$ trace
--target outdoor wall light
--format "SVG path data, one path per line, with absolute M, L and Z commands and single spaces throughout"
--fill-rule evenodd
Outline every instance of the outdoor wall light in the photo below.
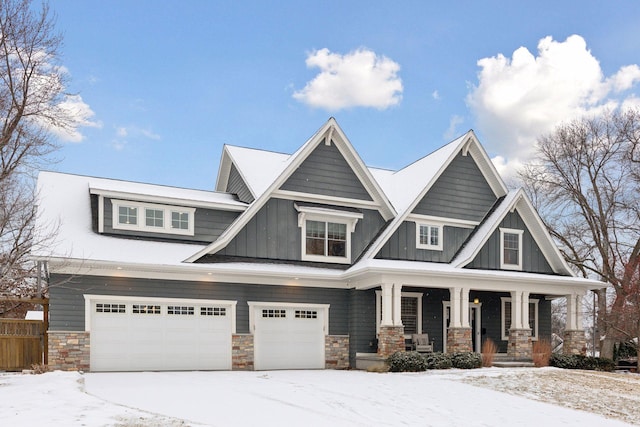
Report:
M 473 304 L 479 304 L 479 298 L 474 298 L 473 302 L 475 303 Z

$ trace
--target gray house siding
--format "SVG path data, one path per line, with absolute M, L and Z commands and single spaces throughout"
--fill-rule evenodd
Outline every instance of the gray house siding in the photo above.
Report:
M 355 361 L 356 353 L 376 353 L 377 349 L 376 342 L 376 321 L 375 317 L 376 299 L 375 290 L 360 291 L 356 290 L 351 290 L 350 296 L 349 315 L 350 347 L 350 366 L 356 366 Z
M 237 301 L 236 312 L 236 333 L 249 333 L 249 311 L 247 301 L 330 304 L 329 313 L 329 335 L 348 335 L 349 290 L 320 288 L 276 286 L 255 284 L 238 284 L 180 281 L 90 276 L 73 276 L 52 274 L 50 280 L 50 331 L 85 331 L 85 307 L 84 294 L 197 299 L 229 300 Z
M 524 230 L 522 245 L 522 252 L 523 271 L 528 272 L 547 274 L 554 274 L 553 270 L 521 218 L 517 211 L 512 213 L 508 213 L 479 252 L 471 263 L 466 268 L 500 270 L 500 232 L 499 228 L 508 228 L 520 230 Z
M 240 212 L 200 208 L 196 208 L 194 219 L 194 236 L 189 236 L 161 233 L 153 233 L 140 231 L 122 230 L 113 228 L 113 215 L 112 202 L 110 198 L 104 198 L 104 233 L 108 234 L 155 239 L 165 239 L 205 243 L 210 243 L 216 240 L 229 225 L 239 216 Z
M 298 213 L 294 206 L 295 202 L 290 200 L 271 198 L 266 203 L 237 235 L 230 241 L 228 245 L 217 253 L 219 255 L 293 261 L 301 261 L 301 229 L 298 225 Z M 357 258 L 381 229 L 384 224 L 384 220 L 378 212 L 373 210 L 362 210 L 363 218 L 357 223 L 355 232 L 351 236 L 351 247 L 352 261 Z
M 235 165 L 236 164 L 232 164 L 231 167 L 228 180 L 227 187 L 224 191 L 232 194 L 236 194 L 239 200 L 247 203 L 251 203 L 255 200 L 252 194 L 244 180 L 242 178 Z
M 330 147 L 321 142 L 315 149 L 293 173 L 279 189 L 299 192 L 362 200 L 373 200 L 340 152 L 332 141 Z
M 382 259 L 409 260 L 414 261 L 443 262 L 450 262 L 453 257 L 472 232 L 472 229 L 446 226 L 443 227 L 443 251 L 420 249 L 416 248 L 416 223 L 412 221 L 404 221 L 392 235 L 380 250 L 375 258 Z
M 466 220 L 481 221 L 497 199 L 495 195 L 473 159 L 470 155 L 464 156 L 458 154 L 429 190 L 425 196 L 414 208 L 413 213 Z

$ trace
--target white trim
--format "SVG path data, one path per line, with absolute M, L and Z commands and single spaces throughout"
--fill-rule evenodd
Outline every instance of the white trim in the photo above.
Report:
M 271 197 L 286 200 L 292 200 L 302 202 L 327 204 L 352 208 L 369 209 L 379 209 L 380 205 L 374 201 L 354 199 L 317 194 L 296 192 L 298 191 L 283 190 L 279 189 L 272 192 Z
M 185 205 L 192 208 L 204 208 L 229 211 L 236 211 L 241 212 L 247 210 L 247 205 L 238 201 L 234 201 L 228 204 L 224 202 L 217 202 L 200 200 L 183 198 L 167 197 L 147 195 L 140 193 L 134 193 L 104 189 L 97 187 L 90 187 L 90 194 L 102 195 L 104 197 L 112 199 L 116 199 L 133 200 L 137 202 L 145 204 L 150 203 L 181 206 Z
M 422 312 L 422 307 L 423 293 L 419 292 L 401 292 L 401 297 L 415 298 L 418 300 L 417 309 L 417 333 L 420 334 L 422 333 L 422 323 L 423 319 Z M 382 319 L 382 290 L 375 290 L 376 298 L 376 336 L 379 336 Z M 411 338 L 411 334 L 405 334 L 405 339 Z M 401 319 L 401 313 L 400 316 Z
M 499 228 L 500 234 L 500 268 L 508 270 L 523 270 L 523 240 L 524 230 L 505 228 Z M 504 260 L 504 234 L 513 234 L 518 236 L 518 264 L 506 264 Z
M 529 298 L 529 304 L 534 304 L 534 325 L 529 325 L 529 327 L 532 331 L 531 337 L 532 341 L 537 341 L 538 339 L 539 311 L 538 307 L 539 303 L 539 299 L 535 298 Z M 505 302 L 512 302 L 512 297 L 501 297 L 501 339 L 508 342 L 509 336 L 505 334 L 506 325 L 505 316 Z M 511 309 L 513 314 L 514 309 L 512 305 Z M 528 323 L 528 317 L 527 320 Z
M 425 223 L 415 222 L 416 236 L 416 248 L 430 250 L 439 251 L 443 251 L 443 226 Z M 421 243 L 420 239 L 421 237 L 421 228 L 426 226 L 428 230 L 427 235 L 429 243 Z M 433 246 L 430 242 L 432 229 L 437 229 L 437 244 Z
M 266 308 L 276 308 L 280 307 L 289 308 L 310 308 L 324 311 L 324 322 L 323 331 L 325 335 L 329 335 L 329 312 L 330 304 L 297 303 L 283 302 L 271 302 L 249 301 L 247 303 L 249 307 L 249 328 L 251 334 L 255 334 L 255 309 Z
M 90 332 L 91 328 L 91 307 L 92 303 L 106 301 L 120 303 L 147 302 L 151 302 L 161 304 L 176 303 L 183 304 L 206 305 L 216 305 L 230 307 L 230 316 L 232 327 L 231 333 L 236 333 L 236 309 L 237 301 L 231 300 L 188 299 L 157 297 L 133 296 L 107 295 L 87 294 L 83 294 L 85 302 L 85 331 Z
M 295 205 L 296 210 L 298 210 L 298 226 L 301 230 L 301 259 L 304 261 L 313 261 L 348 264 L 351 263 L 351 235 L 355 230 L 356 225 L 359 219 L 363 218 L 362 213 L 349 212 L 316 207 L 308 207 Z M 325 245 L 325 255 L 309 254 L 306 253 L 306 233 L 307 221 L 314 221 L 337 224 L 344 224 L 346 229 L 345 244 L 345 257 L 332 256 L 327 253 L 328 231 L 328 225 L 325 229 L 325 235 L 324 239 Z
M 194 236 L 194 231 L 195 213 L 196 209 L 191 207 L 187 207 L 167 205 L 162 205 L 123 200 L 112 199 L 112 228 L 115 230 L 128 230 L 155 233 L 183 235 Z M 119 207 L 128 207 L 137 209 L 137 224 L 121 224 L 119 221 Z M 146 225 L 146 209 L 153 210 L 161 210 L 163 213 L 163 227 L 158 227 L 150 226 Z M 181 213 L 187 213 L 189 216 L 187 229 L 172 228 L 172 215 L 174 212 Z
M 101 193 L 99 196 L 98 194 L 98 232 L 103 234 L 104 230 L 104 197 Z
M 467 228 L 472 229 L 479 225 L 478 221 L 463 220 L 459 219 L 419 214 L 412 213 L 407 216 L 406 220 L 409 221 L 418 222 L 442 226 L 446 226 L 462 228 Z

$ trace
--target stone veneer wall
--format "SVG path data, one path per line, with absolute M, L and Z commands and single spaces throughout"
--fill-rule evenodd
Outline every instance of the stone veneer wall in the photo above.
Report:
M 349 368 L 349 335 L 327 335 L 325 338 L 325 369 L 345 369 Z
M 385 358 L 398 351 L 405 351 L 404 326 L 381 326 L 380 329 L 378 339 L 378 355 Z
M 90 333 L 86 332 L 48 331 L 48 365 L 51 369 L 68 371 L 73 370 L 89 371 L 90 367 Z
M 573 354 L 586 355 L 586 338 L 584 330 L 567 330 L 564 332 L 563 351 L 564 354 Z
M 447 331 L 447 353 L 464 352 L 471 352 L 473 348 L 472 341 L 472 331 L 470 327 L 468 328 L 463 327 L 457 328 L 450 327 Z
M 515 359 L 532 359 L 532 348 L 531 329 L 509 329 L 509 338 L 508 342 L 507 355 Z
M 254 339 L 252 334 L 232 334 L 232 370 L 254 370 Z

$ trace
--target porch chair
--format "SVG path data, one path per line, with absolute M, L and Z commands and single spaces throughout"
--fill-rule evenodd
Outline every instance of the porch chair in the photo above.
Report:
M 412 334 L 412 342 L 413 350 L 419 352 L 424 353 L 429 352 L 433 352 L 433 341 L 429 341 L 429 337 L 427 333 L 421 334 Z

